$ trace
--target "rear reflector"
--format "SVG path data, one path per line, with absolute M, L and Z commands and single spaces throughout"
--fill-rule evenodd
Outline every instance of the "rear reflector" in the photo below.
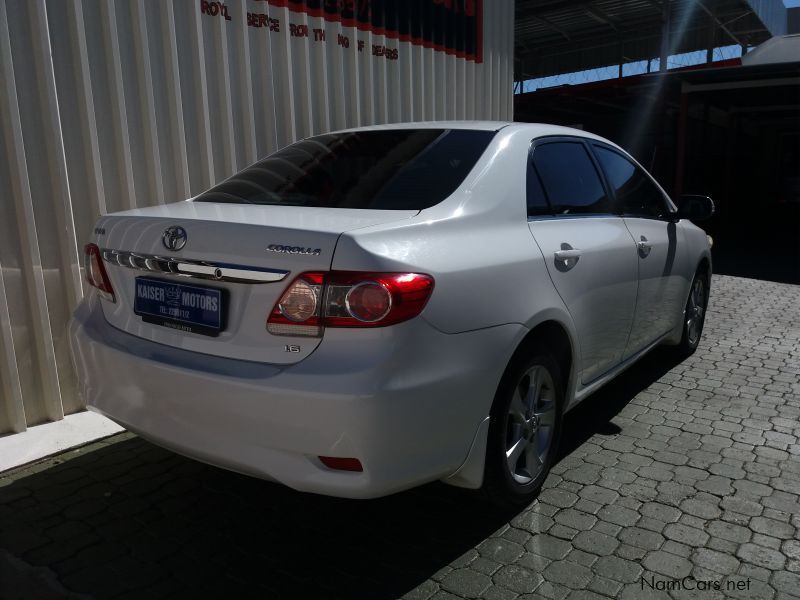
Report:
M 355 458 L 349 458 L 331 457 L 319 456 L 320 461 L 329 468 L 337 470 L 356 472 L 363 472 L 363 468 L 359 460 Z
M 99 295 L 103 298 L 115 303 L 115 298 L 113 289 L 103 263 L 100 249 L 96 244 L 90 243 L 85 246 L 84 250 L 85 254 L 84 258 L 85 274 L 87 282 L 98 290 Z
M 383 273 L 332 271 L 302 273 L 291 283 L 274 307 L 267 321 L 267 330 L 276 335 L 320 337 L 324 327 L 343 327 L 354 328 L 381 327 L 403 322 L 416 316 L 422 312 L 433 291 L 434 281 L 430 275 L 415 273 Z

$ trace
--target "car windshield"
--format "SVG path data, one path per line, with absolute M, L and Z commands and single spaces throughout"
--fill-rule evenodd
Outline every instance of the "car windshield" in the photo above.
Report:
M 495 131 L 452 129 L 395 129 L 338 133 L 315 136 L 290 145 L 250 166 L 195 198 L 199 202 L 395 210 L 421 210 L 441 202 L 461 184 L 495 135 Z

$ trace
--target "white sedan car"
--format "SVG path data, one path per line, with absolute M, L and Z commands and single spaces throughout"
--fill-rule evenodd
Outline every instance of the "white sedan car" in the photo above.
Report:
M 154 443 L 207 463 L 278 482 L 299 490 L 352 498 L 374 498 L 437 480 L 468 488 L 482 488 L 501 503 L 528 503 L 539 489 L 555 457 L 564 414 L 657 345 L 669 343 L 688 355 L 701 337 L 711 273 L 709 242 L 704 232 L 688 220 L 709 217 L 714 207 L 707 197 L 690 197 L 679 209 L 640 165 L 615 144 L 586 132 L 548 125 L 486 122 L 436 122 L 361 128 L 307 138 L 272 154 L 190 200 L 102 216 L 85 251 L 87 280 L 94 288 L 77 311 L 71 325 L 71 349 L 86 404 Z

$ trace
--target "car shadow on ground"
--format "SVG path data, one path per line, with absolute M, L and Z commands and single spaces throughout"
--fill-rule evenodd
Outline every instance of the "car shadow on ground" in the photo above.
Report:
M 375 598 L 398 597 L 422 583 L 500 529 L 516 514 L 488 506 L 479 494 L 436 483 L 376 501 L 350 501 L 298 493 L 284 487 L 210 467 L 165 451 L 134 436 L 96 449 L 63 455 L 63 462 L 18 479 L 0 489 L 0 545 L 32 564 L 50 567 L 66 588 L 96 597 L 314 597 Z M 670 354 L 657 350 L 568 414 L 560 457 L 566 456 L 594 434 L 609 435 L 615 432 L 609 421 L 637 394 L 678 363 Z
M 594 435 L 610 436 L 620 433 L 620 428 L 611 421 L 634 397 L 660 379 L 683 360 L 681 356 L 668 347 L 660 347 L 650 352 L 626 371 L 583 401 L 566 415 L 559 452 L 559 460 L 563 459 Z

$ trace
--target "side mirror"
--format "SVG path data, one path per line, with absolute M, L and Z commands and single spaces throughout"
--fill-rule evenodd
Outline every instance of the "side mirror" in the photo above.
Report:
M 702 195 L 692 195 L 689 194 L 680 196 L 678 204 L 678 214 L 680 218 L 684 218 L 693 221 L 700 221 L 708 219 L 714 214 L 715 208 L 713 200 L 710 197 Z

